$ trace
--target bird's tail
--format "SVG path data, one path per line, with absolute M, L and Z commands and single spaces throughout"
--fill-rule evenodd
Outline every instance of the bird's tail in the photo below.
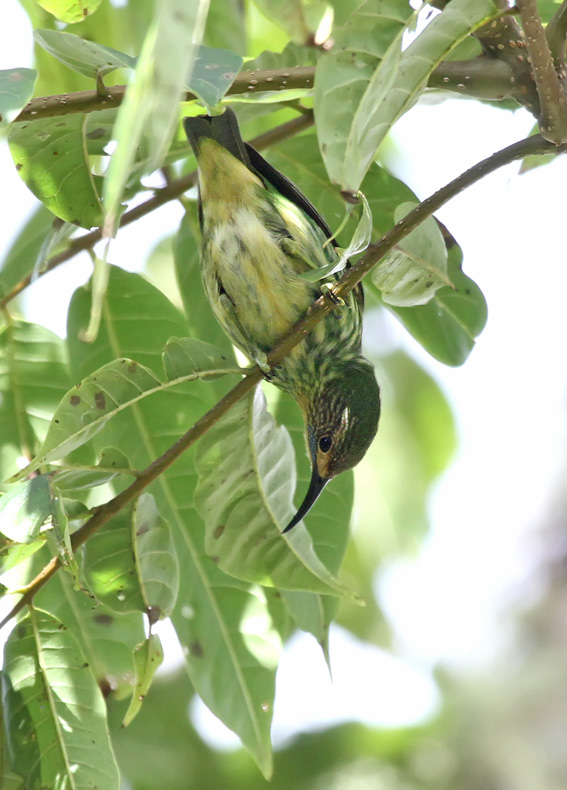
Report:
M 184 118 L 183 123 L 186 134 L 197 158 L 199 154 L 199 143 L 204 138 L 214 140 L 226 149 L 249 169 L 253 169 L 244 143 L 242 139 L 235 114 L 232 109 L 227 108 L 222 115 L 189 117 Z

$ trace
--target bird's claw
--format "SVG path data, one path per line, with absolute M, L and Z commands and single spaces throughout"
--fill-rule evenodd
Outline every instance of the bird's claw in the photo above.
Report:
M 321 291 L 324 296 L 330 300 L 335 307 L 344 307 L 346 303 L 341 297 L 337 296 L 333 290 L 334 286 L 329 283 L 323 283 L 321 286 Z
M 272 377 L 272 366 L 268 363 L 267 355 L 263 352 L 257 351 L 254 356 L 254 360 L 263 373 L 266 380 L 270 381 Z

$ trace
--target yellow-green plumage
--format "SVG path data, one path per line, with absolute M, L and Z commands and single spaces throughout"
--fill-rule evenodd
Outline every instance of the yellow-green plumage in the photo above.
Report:
M 324 242 L 332 235 L 326 224 L 296 187 L 241 139 L 234 113 L 228 109 L 222 116 L 185 118 L 185 128 L 198 162 L 202 237 L 201 268 L 205 291 L 217 318 L 229 337 L 250 359 L 262 363 L 266 355 L 290 330 L 321 292 L 321 287 L 298 276 L 311 269 L 317 269 L 338 259 L 333 244 Z M 275 385 L 293 395 L 302 409 L 306 423 L 307 442 L 314 472 L 307 498 L 289 528 L 306 512 L 328 479 L 359 462 L 375 434 L 379 415 L 379 393 L 371 365 L 360 355 L 362 323 L 362 287 L 348 294 L 345 307 L 326 316 L 269 376 Z M 326 282 L 333 283 L 337 279 L 332 275 Z

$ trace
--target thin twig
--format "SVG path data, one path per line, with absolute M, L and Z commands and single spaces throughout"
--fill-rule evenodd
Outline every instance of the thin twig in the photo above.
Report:
M 360 261 L 345 272 L 333 290 L 337 297 L 344 297 L 376 266 L 381 258 L 425 219 L 456 195 L 488 174 L 506 164 L 529 155 L 556 154 L 567 152 L 567 145 L 556 146 L 538 135 L 520 141 L 498 152 L 469 169 L 421 203 L 375 244 L 370 246 Z M 121 509 L 134 499 L 200 437 L 204 435 L 227 411 L 260 381 L 263 372 L 255 365 L 247 375 L 160 457 L 153 461 L 127 489 L 97 509 L 96 513 L 72 537 L 72 545 L 75 550 Z M 286 355 L 313 330 L 317 323 L 330 311 L 336 309 L 336 303 L 324 295 L 314 302 L 303 319 L 297 322 L 291 331 L 268 355 L 268 363 L 272 366 L 278 365 Z M 55 556 L 28 586 L 26 592 L 0 624 L 0 628 L 10 621 L 23 607 L 30 603 L 37 592 L 57 571 L 61 566 L 60 560 Z
M 539 125 L 541 134 L 548 140 L 558 145 L 567 141 L 567 95 L 559 79 L 538 10 L 536 0 L 516 0 L 525 34 L 527 48 L 540 102 Z
M 119 223 L 120 228 L 126 226 L 157 209 L 168 202 L 177 199 L 196 183 L 196 171 L 174 181 L 154 193 L 151 198 L 126 212 L 122 216 Z M 313 124 L 313 111 L 308 111 L 291 120 L 269 130 L 250 141 L 253 146 L 259 150 L 263 150 L 308 128 Z M 98 228 L 81 236 L 71 240 L 65 249 L 49 259 L 37 277 L 43 276 L 79 253 L 90 249 L 102 239 L 102 229 Z M 32 277 L 31 272 L 19 282 L 0 299 L 0 309 L 4 308 L 13 299 L 31 284 Z

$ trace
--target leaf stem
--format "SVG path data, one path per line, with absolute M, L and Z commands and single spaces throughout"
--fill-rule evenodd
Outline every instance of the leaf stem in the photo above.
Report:
M 540 134 L 522 140 L 501 150 L 469 169 L 421 203 L 378 241 L 369 247 L 363 257 L 342 276 L 333 290 L 336 297 L 344 297 L 373 269 L 387 252 L 426 218 L 456 195 L 488 174 L 506 164 L 530 155 L 557 154 L 567 152 L 567 144 L 558 146 L 546 140 Z M 85 543 L 88 538 L 135 498 L 197 440 L 205 434 L 223 415 L 261 380 L 263 373 L 257 366 L 253 366 L 241 381 L 201 418 L 173 445 L 161 456 L 144 469 L 133 483 L 118 495 L 97 509 L 93 516 L 72 536 L 71 543 L 74 550 Z M 267 356 L 267 361 L 273 368 L 297 345 L 306 337 L 326 314 L 336 308 L 336 304 L 323 295 L 312 304 L 304 318 L 300 319 L 289 333 Z M 0 624 L 0 628 L 6 624 L 22 609 L 32 601 L 35 594 L 57 571 L 61 566 L 60 560 L 55 556 L 27 587 L 25 593 Z

